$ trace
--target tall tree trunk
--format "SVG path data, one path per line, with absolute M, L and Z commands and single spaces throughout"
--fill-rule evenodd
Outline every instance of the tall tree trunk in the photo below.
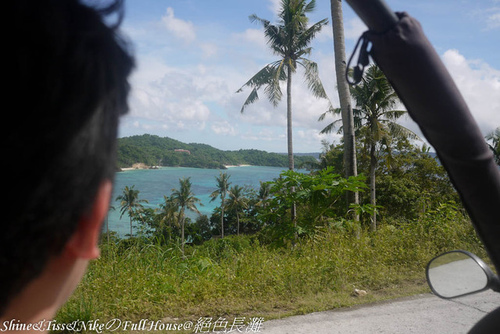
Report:
M 237 234 L 239 237 L 240 223 L 239 218 L 239 214 L 240 213 L 236 212 L 237 220 Z
M 292 140 L 292 69 L 291 65 L 288 65 L 287 90 L 287 143 L 288 149 L 289 169 L 294 171 L 293 141 Z M 295 228 L 296 226 L 296 205 L 297 204 L 293 203 L 291 209 L 291 218 Z M 295 189 L 293 188 L 290 190 L 295 191 Z
M 377 161 L 375 153 L 375 143 L 372 143 L 370 149 L 370 194 L 371 204 L 373 207 L 373 213 L 372 217 L 370 230 L 373 232 L 376 231 L 377 223 L 377 217 L 375 208 L 376 204 L 376 179 L 375 173 L 376 171 Z
M 346 178 L 353 176 L 357 176 L 357 165 L 355 145 L 354 122 L 349 85 L 345 76 L 347 64 L 346 63 L 345 44 L 343 23 L 342 0 L 330 0 L 331 4 L 331 11 L 334 42 L 334 48 L 336 75 L 341 111 L 343 128 L 344 150 L 344 160 L 345 174 Z M 348 194 L 349 203 L 359 204 L 359 196 L 358 192 Z M 359 222 L 359 216 L 355 213 L 354 219 Z
M 293 142 L 292 137 L 292 69 L 290 65 L 288 66 L 287 91 L 287 145 L 288 151 L 289 169 L 294 170 Z
M 224 202 L 225 198 L 221 196 L 221 202 L 222 200 L 221 207 L 221 238 L 224 238 Z
M 181 248 L 183 259 L 185 254 L 184 252 L 185 228 L 184 207 L 183 209 L 182 207 L 180 212 L 181 228 Z

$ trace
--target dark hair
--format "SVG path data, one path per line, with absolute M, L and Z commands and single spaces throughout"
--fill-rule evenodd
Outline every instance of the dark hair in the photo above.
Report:
M 12 45 L 8 45 L 7 60 L 7 97 L 11 102 L 9 109 L 5 107 L 8 123 L 4 128 L 7 141 L 3 155 L 8 161 L 4 167 L 6 201 L 3 206 L 2 229 L 0 235 L 0 315 L 4 312 L 9 301 L 28 283 L 40 274 L 50 258 L 60 253 L 78 223 L 79 219 L 92 205 L 97 189 L 105 179 L 112 179 L 115 169 L 117 128 L 120 115 L 127 111 L 128 77 L 135 64 L 126 43 L 118 36 L 117 29 L 104 23 L 108 14 L 118 14 L 118 21 L 123 16 L 121 0 L 100 9 L 88 7 L 77 0 L 16 0 L 8 2 L 5 12 L 13 18 Z

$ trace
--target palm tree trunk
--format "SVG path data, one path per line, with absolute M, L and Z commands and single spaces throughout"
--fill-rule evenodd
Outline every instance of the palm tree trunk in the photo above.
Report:
M 373 207 L 373 213 L 372 217 L 371 226 L 370 228 L 372 232 L 376 231 L 377 223 L 377 219 L 375 207 L 376 205 L 376 188 L 375 177 L 376 179 L 375 173 L 377 164 L 377 160 L 375 154 L 375 143 L 372 143 L 370 149 L 370 192 L 371 204 Z
M 129 215 L 130 225 L 130 237 L 132 237 L 133 233 L 132 221 L 132 217 L 130 216 Z
M 224 238 L 224 198 L 221 197 L 222 202 L 221 207 L 221 238 Z
M 287 139 L 288 149 L 289 169 L 294 170 L 293 142 L 292 139 L 292 68 L 290 64 L 288 65 L 287 84 Z M 296 205 L 297 204 L 293 203 L 291 209 L 291 218 L 295 228 L 296 226 Z M 296 190 L 292 187 L 291 192 Z
M 288 65 L 287 90 L 287 145 L 288 151 L 289 169 L 294 171 L 293 141 L 292 138 L 292 69 L 291 65 Z
M 182 208 L 180 213 L 181 227 L 181 248 L 183 259 L 184 257 L 184 249 L 185 231 L 185 225 L 184 212 L 184 208 Z
M 331 11 L 334 42 L 334 48 L 336 75 L 337 84 L 342 118 L 344 146 L 344 158 L 345 174 L 346 178 L 353 176 L 357 176 L 357 165 L 355 145 L 354 123 L 349 86 L 345 77 L 346 69 L 346 62 L 345 45 L 343 21 L 342 0 L 330 0 L 331 4 Z M 359 204 L 359 192 L 348 193 L 348 203 Z M 359 215 L 355 213 L 354 220 L 359 222 Z
M 239 214 L 240 213 L 236 212 L 237 220 L 237 235 L 239 236 L 240 227 Z

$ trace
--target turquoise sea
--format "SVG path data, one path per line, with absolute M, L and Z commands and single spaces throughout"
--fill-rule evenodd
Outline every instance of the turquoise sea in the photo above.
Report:
M 186 177 L 191 177 L 193 193 L 201 200 L 202 206 L 198 206 L 199 211 L 203 214 L 210 216 L 214 208 L 220 204 L 220 200 L 211 201 L 209 196 L 216 188 L 216 184 L 215 177 L 218 177 L 221 171 L 226 172 L 230 177 L 231 186 L 238 185 L 243 186 L 247 185 L 256 189 L 260 188 L 260 181 L 270 181 L 278 177 L 281 172 L 287 169 L 282 167 L 241 166 L 237 167 L 230 167 L 225 170 L 172 167 L 162 167 L 158 169 L 136 170 L 127 170 L 116 174 L 115 183 L 111 204 L 115 209 L 109 211 L 108 218 L 109 229 L 118 233 L 119 236 L 124 236 L 130 232 L 130 225 L 128 215 L 124 214 L 120 219 L 120 202 L 116 201 L 116 197 L 121 195 L 125 186 L 135 186 L 134 189 L 139 190 L 139 199 L 146 199 L 150 203 L 144 203 L 145 207 L 157 208 L 164 200 L 164 196 L 170 196 L 172 188 L 179 188 L 179 179 Z

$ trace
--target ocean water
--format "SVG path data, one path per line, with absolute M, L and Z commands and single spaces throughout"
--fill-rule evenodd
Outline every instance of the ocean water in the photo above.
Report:
M 230 177 L 231 186 L 237 185 L 242 186 L 249 186 L 259 190 L 260 185 L 260 181 L 270 181 L 278 177 L 281 172 L 287 169 L 282 167 L 241 166 L 239 167 L 230 167 L 225 170 L 192 168 L 172 167 L 163 167 L 158 169 L 144 170 L 129 170 L 117 173 L 115 178 L 115 182 L 111 204 L 115 209 L 111 209 L 108 214 L 108 218 L 109 230 L 117 232 L 119 236 L 124 236 L 130 232 L 129 216 L 125 213 L 120 219 L 120 203 L 115 198 L 121 195 L 125 186 L 134 186 L 134 189 L 139 190 L 139 199 L 146 199 L 149 203 L 142 203 L 146 207 L 156 208 L 164 202 L 164 196 L 170 196 L 172 188 L 179 189 L 179 179 L 190 176 L 192 185 L 192 190 L 196 197 L 198 197 L 203 205 L 197 205 L 200 213 L 210 216 L 214 208 L 220 205 L 220 200 L 210 201 L 210 195 L 216 188 L 216 183 L 215 178 L 219 176 L 220 172 L 226 172 Z M 196 214 L 186 213 L 189 215 L 195 218 Z

